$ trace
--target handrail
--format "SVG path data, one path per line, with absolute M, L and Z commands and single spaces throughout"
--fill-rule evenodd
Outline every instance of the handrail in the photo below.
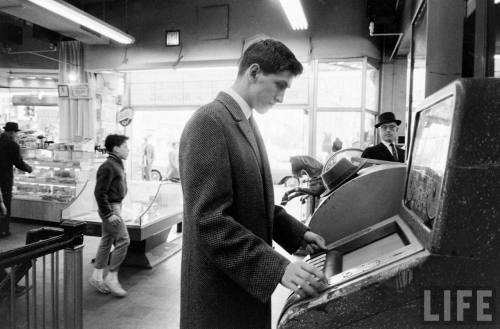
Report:
M 85 231 L 86 223 L 72 220 L 68 220 L 61 223 L 61 227 L 65 230 L 43 229 L 38 231 L 38 237 L 28 237 L 28 239 L 38 240 L 42 237 L 40 235 L 53 236 L 36 242 L 27 244 L 27 245 L 0 253 L 0 268 L 5 268 L 31 260 L 54 252 L 69 247 L 73 247 L 83 243 L 83 235 Z

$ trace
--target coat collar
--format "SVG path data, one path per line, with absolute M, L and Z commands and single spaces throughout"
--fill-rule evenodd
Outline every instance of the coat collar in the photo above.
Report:
M 259 164 L 262 165 L 261 158 L 258 145 L 248 119 L 245 117 L 244 113 L 238 104 L 230 95 L 225 92 L 220 92 L 216 98 L 216 100 L 222 103 L 226 108 L 236 122 L 238 127 L 250 145 Z
M 109 153 L 108 155 L 108 159 L 115 162 L 119 164 L 122 169 L 124 169 L 124 167 L 122 159 L 117 156 L 117 155 L 113 153 Z
M 245 116 L 242 110 L 238 104 L 228 93 L 224 92 L 219 92 L 218 96 L 217 94 L 216 100 L 222 103 L 228 110 L 234 119 L 234 120 L 238 122 L 243 121 L 248 121 Z

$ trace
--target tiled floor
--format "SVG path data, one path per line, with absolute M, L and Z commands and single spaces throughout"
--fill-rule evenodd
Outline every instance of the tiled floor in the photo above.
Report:
M 83 257 L 83 314 L 84 328 L 89 329 L 153 329 L 160 328 L 165 329 L 178 328 L 179 324 L 180 289 L 180 265 L 181 259 L 180 252 L 151 269 L 144 269 L 129 267 L 122 267 L 120 271 L 120 279 L 124 287 L 128 292 L 128 296 L 120 299 L 107 295 L 103 295 L 97 292 L 87 283 L 93 268 L 91 262 L 100 239 L 95 237 L 85 237 Z M 17 247 L 23 245 L 26 231 L 37 226 L 18 223 L 12 223 L 12 236 L 0 240 L 0 251 Z M 283 305 L 289 293 L 286 288 L 279 286 L 273 296 L 273 328 L 274 328 Z

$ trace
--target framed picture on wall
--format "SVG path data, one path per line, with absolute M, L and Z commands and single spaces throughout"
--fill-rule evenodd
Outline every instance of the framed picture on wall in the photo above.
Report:
M 67 85 L 58 85 L 58 93 L 59 97 L 69 97 L 69 86 Z
M 70 96 L 71 98 L 82 99 L 88 98 L 90 97 L 88 84 L 84 83 L 80 84 L 73 84 L 69 86 L 70 88 Z

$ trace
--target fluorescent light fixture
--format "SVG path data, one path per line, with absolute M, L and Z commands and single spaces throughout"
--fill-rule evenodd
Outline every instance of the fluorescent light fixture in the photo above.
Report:
M 281 5 L 291 25 L 293 30 L 304 30 L 308 28 L 308 23 L 303 10 L 300 0 L 280 0 Z
M 61 0 L 26 0 L 28 1 L 69 20 L 98 33 L 121 44 L 131 44 L 135 42 L 135 38 L 108 24 L 65 2 Z
M 494 2 L 495 4 L 499 4 L 500 2 L 500 0 L 495 0 Z

